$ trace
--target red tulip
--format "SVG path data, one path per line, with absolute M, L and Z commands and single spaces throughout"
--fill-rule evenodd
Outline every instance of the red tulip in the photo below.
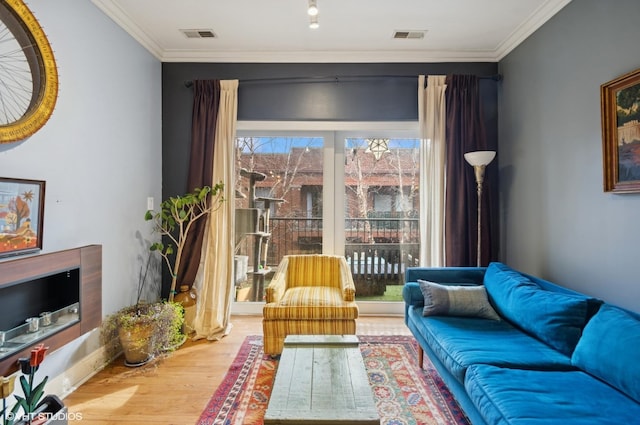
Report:
M 49 347 L 44 347 L 44 344 L 39 344 L 31 350 L 30 362 L 30 366 L 32 367 L 36 367 L 40 365 L 43 361 L 45 356 L 45 354 Z

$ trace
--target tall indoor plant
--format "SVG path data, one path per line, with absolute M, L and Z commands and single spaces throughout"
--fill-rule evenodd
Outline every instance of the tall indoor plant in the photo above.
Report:
M 163 241 L 153 243 L 150 247 L 150 251 L 157 251 L 164 259 L 171 276 L 171 283 L 168 301 L 173 301 L 176 290 L 178 275 L 181 270 L 183 257 L 182 256 L 186 241 L 193 224 L 198 220 L 207 216 L 219 208 L 224 200 L 223 193 L 224 184 L 220 182 L 213 186 L 206 186 L 198 188 L 181 196 L 170 197 L 161 203 L 159 211 L 148 210 L 145 215 L 145 220 L 152 221 L 154 230 L 162 236 L 168 238 L 169 242 L 165 245 Z

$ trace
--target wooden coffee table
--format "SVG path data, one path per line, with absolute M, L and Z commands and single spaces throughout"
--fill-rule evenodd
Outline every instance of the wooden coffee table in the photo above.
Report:
M 381 424 L 359 347 L 359 339 L 354 335 L 324 335 L 320 336 L 300 335 L 292 335 L 286 337 L 267 410 L 264 419 L 264 425 L 283 424 Z

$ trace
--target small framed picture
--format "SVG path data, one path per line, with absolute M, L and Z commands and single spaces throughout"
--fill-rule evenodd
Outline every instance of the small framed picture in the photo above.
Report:
M 640 69 L 639 69 L 601 85 L 601 107 L 603 150 L 603 166 L 604 192 L 631 193 L 640 191 Z
M 42 249 L 45 181 L 7 178 L 0 177 L 0 257 L 29 253 L 37 251 Z

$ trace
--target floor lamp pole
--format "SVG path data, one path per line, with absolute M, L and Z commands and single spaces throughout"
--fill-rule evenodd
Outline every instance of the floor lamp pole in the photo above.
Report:
M 482 193 L 482 189 L 484 177 L 484 172 L 487 165 L 473 165 L 474 169 L 477 186 L 477 267 L 481 267 L 481 215 Z
M 481 267 L 481 227 L 482 195 L 482 188 L 484 179 L 485 167 L 494 159 L 496 152 L 492 151 L 477 151 L 464 154 L 465 160 L 474 167 L 475 178 L 477 186 L 477 267 Z

